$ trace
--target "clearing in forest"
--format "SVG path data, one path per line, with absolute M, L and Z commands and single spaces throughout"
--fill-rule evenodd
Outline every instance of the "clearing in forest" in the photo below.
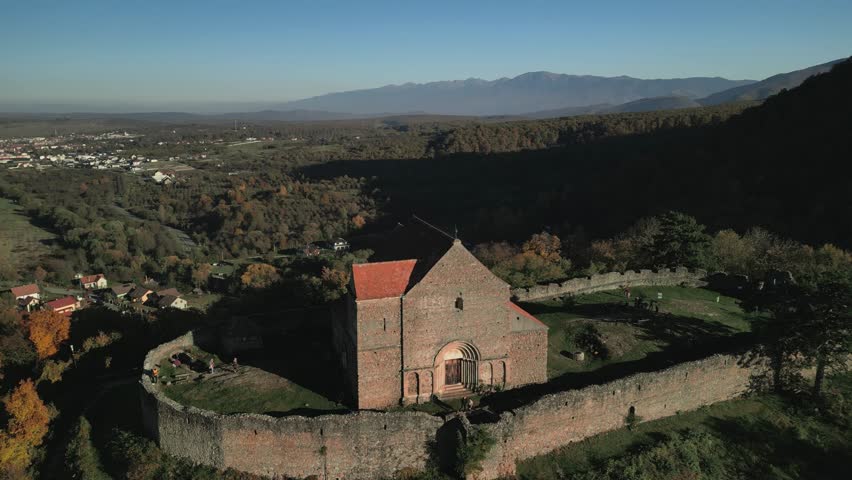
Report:
M 0 262 L 9 267 L 11 271 L 21 272 L 33 267 L 37 264 L 42 257 L 50 252 L 49 244 L 56 238 L 54 234 L 34 225 L 30 218 L 26 215 L 21 207 L 9 199 L 0 198 L 0 247 Z

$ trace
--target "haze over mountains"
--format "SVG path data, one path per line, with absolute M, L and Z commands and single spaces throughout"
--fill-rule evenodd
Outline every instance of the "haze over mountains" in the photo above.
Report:
M 827 71 L 842 59 L 795 71 L 775 75 L 762 80 L 730 80 L 719 77 L 697 77 L 678 79 L 639 79 L 626 76 L 610 77 L 559 74 L 548 72 L 530 72 L 514 77 L 490 81 L 475 79 L 392 85 L 377 88 L 324 94 L 320 96 L 247 110 L 222 110 L 217 114 L 196 114 L 179 111 L 151 111 L 139 113 L 61 113 L 68 117 L 96 117 L 119 118 L 150 122 L 179 123 L 198 123 L 284 121 L 318 121 L 420 114 L 433 115 L 522 117 L 527 118 L 551 118 L 576 115 L 635 112 L 688 108 L 742 101 L 761 101 L 782 90 L 796 87 L 810 76 Z M 43 108 L 30 110 L 34 115 L 51 116 Z M 0 104 L 0 111 L 27 111 Z M 101 110 L 81 108 L 75 112 L 105 112 Z M 56 112 L 68 112 L 74 110 L 61 109 Z
M 286 103 L 275 108 L 282 110 L 296 109 L 347 112 L 357 114 L 422 112 L 447 115 L 516 115 L 559 107 L 582 107 L 599 104 L 617 105 L 649 97 L 676 96 L 700 98 L 728 89 L 753 84 L 754 80 L 730 80 L 718 77 L 699 77 L 679 79 L 664 79 L 644 80 L 625 76 L 611 77 L 567 75 L 548 72 L 528 72 L 513 78 L 503 78 L 492 81 L 475 79 L 394 85 L 371 89 L 334 93 Z

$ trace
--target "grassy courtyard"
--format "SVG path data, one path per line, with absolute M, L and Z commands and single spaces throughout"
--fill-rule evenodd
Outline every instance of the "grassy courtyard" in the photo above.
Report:
M 535 315 L 549 327 L 548 358 L 548 378 L 555 379 L 570 373 L 588 372 L 619 364 L 640 361 L 656 354 L 673 352 L 718 343 L 749 330 L 748 314 L 742 311 L 736 300 L 706 289 L 675 287 L 637 287 L 632 289 L 630 302 L 621 290 L 602 292 L 575 297 L 571 302 L 552 301 L 527 303 L 522 306 Z M 636 297 L 657 302 L 660 308 L 638 308 L 633 305 Z M 573 360 L 569 353 L 583 350 L 587 356 L 584 361 Z M 662 299 L 657 299 L 657 293 L 662 293 Z
M 310 414 L 320 411 L 344 410 L 345 407 L 301 385 L 276 374 L 252 365 L 241 365 L 235 368 L 214 354 L 194 348 L 188 351 L 197 362 L 192 370 L 186 366 L 174 367 L 166 360 L 160 362 L 161 367 L 162 389 L 167 396 L 183 404 L 221 413 L 258 413 L 277 415 L 301 413 Z M 203 366 L 212 358 L 216 364 L 218 372 L 210 376 Z M 176 376 L 184 376 L 185 380 L 175 383 Z

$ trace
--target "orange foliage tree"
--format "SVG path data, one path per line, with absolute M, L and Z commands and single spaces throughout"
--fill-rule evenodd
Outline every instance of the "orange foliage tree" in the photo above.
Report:
M 35 347 L 39 359 L 42 360 L 56 354 L 60 344 L 69 338 L 70 328 L 70 319 L 66 316 L 52 311 L 42 310 L 31 314 L 29 318 L 29 337 Z
M 240 277 L 242 285 L 246 288 L 253 288 L 260 289 L 268 287 L 280 280 L 280 276 L 276 268 L 271 265 L 263 263 L 249 265 L 245 272 Z
M 32 380 L 28 379 L 20 382 L 10 396 L 4 400 L 6 411 L 9 418 L 7 428 L 0 432 L 0 470 L 4 473 L 11 471 L 19 471 L 26 467 L 31 462 L 31 449 L 40 445 L 48 432 L 48 426 L 51 419 L 50 412 L 38 395 Z

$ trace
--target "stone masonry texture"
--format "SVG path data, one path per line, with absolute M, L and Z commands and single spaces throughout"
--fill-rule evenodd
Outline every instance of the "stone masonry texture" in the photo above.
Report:
M 699 269 L 691 270 L 684 267 L 679 267 L 672 269 L 662 269 L 658 271 L 647 270 L 603 273 L 585 277 L 572 279 L 559 283 L 554 283 L 526 288 L 512 289 L 512 297 L 519 301 L 529 301 L 556 297 L 564 295 L 570 295 L 585 294 L 615 289 L 623 287 L 646 286 L 675 286 L 679 285 L 696 286 L 702 286 L 706 284 L 704 280 L 707 276 L 707 272 Z
M 323 479 L 370 479 L 388 477 L 403 469 L 423 469 L 426 465 L 431 445 L 442 437 L 437 433 L 446 422 L 439 417 L 410 412 L 363 412 L 307 418 L 299 416 L 277 418 L 255 414 L 222 415 L 179 404 L 169 399 L 143 374 L 141 380 L 143 423 L 164 451 L 196 463 L 222 468 L 230 468 L 268 476 L 304 478 L 313 475 Z M 642 373 L 604 384 L 547 395 L 525 406 L 503 413 L 496 422 L 477 425 L 489 430 L 498 441 L 483 463 L 484 469 L 474 478 L 486 480 L 514 474 L 516 461 L 547 453 L 557 448 L 609 430 L 623 428 L 630 407 L 645 421 L 661 418 L 739 396 L 747 391 L 751 376 L 763 366 L 742 365 L 740 356 L 716 355 L 706 359 L 680 364 L 658 372 Z M 204 338 L 203 333 L 192 332 L 149 351 L 143 367 L 147 372 L 157 361 Z

